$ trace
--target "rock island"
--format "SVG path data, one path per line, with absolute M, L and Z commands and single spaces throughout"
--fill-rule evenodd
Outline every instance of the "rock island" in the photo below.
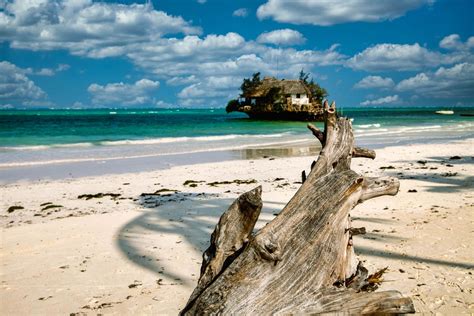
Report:
M 244 79 L 241 88 L 242 92 L 239 98 L 229 101 L 225 111 L 229 112 L 242 112 L 247 114 L 251 118 L 259 119 L 276 120 L 318 121 L 323 119 L 322 101 L 327 95 L 327 91 L 312 80 L 308 81 L 309 75 L 301 71 L 299 79 L 278 79 L 274 77 L 265 77 L 261 81 L 259 73 L 255 73 L 251 79 Z

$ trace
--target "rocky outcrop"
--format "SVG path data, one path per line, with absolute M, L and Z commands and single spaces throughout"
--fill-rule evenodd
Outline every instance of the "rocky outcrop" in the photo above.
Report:
M 243 92 L 239 100 L 231 100 L 226 108 L 227 112 L 240 112 L 245 113 L 251 118 L 259 119 L 280 120 L 318 121 L 323 119 L 323 110 L 319 100 L 314 98 L 312 91 L 306 82 L 302 80 L 279 80 L 275 78 L 266 77 L 256 86 L 248 91 Z

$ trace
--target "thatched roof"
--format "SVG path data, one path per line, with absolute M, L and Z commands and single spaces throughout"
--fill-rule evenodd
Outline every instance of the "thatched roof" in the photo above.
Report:
M 284 81 L 280 81 L 282 86 L 282 90 L 284 94 L 310 94 L 310 90 L 307 87 L 302 80 L 282 80 Z
M 306 86 L 302 80 L 279 80 L 273 77 L 265 77 L 262 81 L 262 83 L 251 92 L 244 95 L 244 97 L 263 97 L 267 95 L 272 88 L 279 88 L 280 92 L 279 93 L 284 95 L 291 94 L 306 94 L 310 95 L 311 93 L 307 86 Z

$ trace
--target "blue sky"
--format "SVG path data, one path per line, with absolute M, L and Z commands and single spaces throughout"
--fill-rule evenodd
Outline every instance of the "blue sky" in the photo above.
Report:
M 474 0 L 391 0 L 380 1 L 364 0 L 164 0 L 131 2 L 122 0 L 98 2 L 89 0 L 0 0 L 0 108 L 34 108 L 39 107 L 62 108 L 139 107 L 224 107 L 229 99 L 238 96 L 240 83 L 255 72 L 280 78 L 296 78 L 301 69 L 311 73 L 315 80 L 328 90 L 330 99 L 343 106 L 474 106 Z

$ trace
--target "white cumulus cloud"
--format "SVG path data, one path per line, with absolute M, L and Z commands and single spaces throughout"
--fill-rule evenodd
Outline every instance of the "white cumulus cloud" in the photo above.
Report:
M 57 1 L 43 0 L 29 1 L 15 0 L 4 5 L 4 11 L 0 13 L 0 40 L 10 41 L 12 47 L 33 50 L 42 50 L 65 49 L 76 55 L 83 55 L 96 58 L 122 55 L 139 43 L 150 43 L 166 34 L 182 33 L 187 34 L 199 34 L 201 29 L 193 26 L 182 18 L 169 15 L 165 12 L 154 10 L 151 4 L 122 4 L 102 2 L 94 2 L 90 0 L 71 0 Z
M 238 88 L 243 77 L 247 77 L 258 70 L 265 75 L 276 75 L 291 78 L 297 77 L 299 72 L 302 68 L 310 71 L 313 66 L 342 65 L 345 57 L 337 51 L 337 46 L 333 46 L 326 50 L 298 50 L 291 48 L 274 48 L 250 41 L 246 41 L 243 37 L 235 33 L 229 33 L 225 35 L 210 35 L 204 38 L 193 36 L 188 36 L 183 39 L 164 39 L 159 43 L 153 43 L 143 49 L 127 54 L 138 66 L 152 72 L 159 77 L 164 77 L 169 84 L 176 85 L 195 84 L 206 80 L 210 77 L 239 77 L 234 83 L 234 87 Z
M 347 61 L 346 65 L 353 69 L 369 71 L 400 71 L 419 70 L 424 68 L 435 67 L 441 64 L 447 64 L 455 62 L 461 56 L 453 55 L 444 55 L 438 52 L 431 51 L 426 48 L 421 46 L 417 43 L 413 44 L 389 44 L 385 43 L 372 46 L 357 54 Z
M 458 34 L 452 34 L 445 37 L 440 41 L 439 46 L 442 48 L 450 50 L 466 50 L 473 49 L 474 47 L 474 36 L 469 37 L 466 41 L 467 42 L 463 42 Z
M 360 89 L 381 88 L 389 88 L 393 86 L 394 86 L 394 81 L 390 78 L 385 78 L 378 76 L 367 76 L 354 85 L 354 88 Z
M 211 76 L 200 82 L 189 85 L 182 89 L 178 96 L 182 105 L 192 104 L 193 100 L 214 99 L 219 98 L 230 99 L 235 97 L 238 93 L 238 86 L 240 86 L 241 78 L 233 76 Z
M 24 69 L 25 73 L 29 75 L 44 76 L 53 76 L 57 74 L 58 72 L 62 72 L 67 70 L 71 67 L 67 64 L 57 64 L 59 65 L 55 68 L 42 68 L 38 70 L 35 70 L 31 67 Z
M 350 22 L 376 22 L 386 20 L 392 20 L 404 15 L 408 11 L 418 8 L 426 4 L 431 4 L 435 0 L 385 0 L 381 1 L 365 0 L 293 0 L 289 1 L 285 0 L 269 0 L 257 9 L 257 15 L 260 19 L 271 18 L 279 22 L 298 24 L 309 24 L 326 26 L 331 25 Z
M 191 76 L 185 76 L 179 77 L 181 76 L 176 77 L 172 77 L 172 78 L 167 80 L 166 83 L 167 85 L 174 86 L 178 86 L 188 84 L 196 83 L 199 81 L 198 77 L 194 75 L 189 75 Z
M 290 29 L 286 29 L 281 29 L 263 33 L 258 36 L 257 42 L 262 43 L 268 44 L 283 45 L 289 45 L 287 46 L 294 45 L 303 44 L 307 39 L 299 32 L 295 30 Z
M 216 92 L 216 88 L 205 83 L 211 78 L 236 78 L 232 82 L 234 88 L 227 90 L 233 92 L 233 98 L 237 95 L 243 77 L 248 77 L 259 70 L 263 75 L 296 78 L 302 68 L 308 71 L 317 66 L 342 65 L 346 57 L 337 51 L 337 44 L 325 50 L 299 50 L 291 48 L 283 48 L 269 47 L 264 44 L 246 40 L 240 35 L 232 32 L 222 35 L 211 34 L 205 37 L 187 36 L 182 39 L 173 38 L 161 39 L 130 52 L 127 55 L 136 65 L 175 86 L 184 85 L 189 88 L 180 94 L 180 105 L 186 105 L 191 104 L 192 100 L 183 96 L 200 94 L 202 98 L 202 104 L 209 104 L 216 101 L 221 107 L 227 103 L 229 93 L 220 91 Z
M 35 75 L 44 76 L 54 76 L 55 72 L 53 69 L 47 68 L 43 68 L 39 70 L 39 71 L 35 73 Z
M 236 9 L 233 13 L 233 16 L 240 17 L 247 17 L 248 15 L 248 10 L 245 8 L 238 8 L 240 9 Z
M 66 64 L 59 64 L 56 69 L 57 72 L 66 71 L 69 69 L 70 69 L 70 65 Z
M 368 105 L 377 105 L 390 104 L 397 103 L 401 101 L 398 95 L 391 95 L 393 96 L 388 96 L 372 100 L 367 100 L 363 102 L 361 102 L 361 105 L 367 106 Z
M 474 64 L 470 63 L 460 63 L 449 68 L 441 67 L 434 72 L 420 73 L 407 79 L 403 80 L 396 85 L 396 90 L 406 92 L 412 92 L 424 96 L 440 98 L 474 98 Z
M 295 78 L 302 68 L 310 72 L 317 66 L 343 65 L 347 57 L 338 52 L 338 46 L 334 45 L 324 50 L 299 50 L 289 47 L 277 48 L 272 45 L 293 45 L 305 41 L 302 34 L 292 30 L 279 30 L 267 33 L 260 38 L 262 42 L 247 40 L 238 33 L 200 35 L 202 29 L 178 16 L 174 16 L 155 9 L 149 4 L 121 4 L 110 2 L 95 2 L 91 0 L 41 0 L 27 1 L 14 0 L 6 3 L 4 10 L 0 12 L 0 41 L 7 41 L 11 47 L 35 51 L 42 50 L 66 50 L 72 54 L 90 58 L 122 57 L 130 61 L 144 72 L 173 86 L 182 86 L 189 89 L 180 95 L 201 93 L 202 97 L 225 106 L 228 91 L 238 91 L 242 78 L 251 76 L 254 72 L 259 71 L 264 75 Z M 216 78 L 224 80 L 229 77 L 236 78 L 227 92 L 215 92 L 213 87 L 207 84 Z M 31 75 L 50 75 L 67 69 L 60 70 L 59 68 L 48 68 L 44 70 L 32 70 Z M 102 97 L 101 90 L 94 86 L 97 90 L 96 97 L 91 93 L 96 105 L 103 102 L 109 105 L 116 101 L 107 102 L 110 98 Z M 131 99 L 124 96 L 125 103 L 144 103 L 144 99 Z M 210 97 L 217 93 L 222 97 Z
M 111 106 L 118 107 L 122 106 L 151 105 L 155 105 L 156 102 L 152 96 L 153 92 L 159 88 L 160 84 L 158 81 L 154 81 L 147 79 L 141 79 L 132 84 L 127 84 L 122 82 L 118 83 L 111 83 L 104 85 L 92 84 L 88 87 L 88 91 L 92 96 L 92 102 L 99 106 Z
M 35 101 L 37 102 L 46 99 L 47 96 L 45 92 L 26 76 L 28 71 L 17 66 L 7 61 L 2 61 L 0 64 L 0 101 L 2 104 L 29 105 L 36 105 L 31 102 Z

